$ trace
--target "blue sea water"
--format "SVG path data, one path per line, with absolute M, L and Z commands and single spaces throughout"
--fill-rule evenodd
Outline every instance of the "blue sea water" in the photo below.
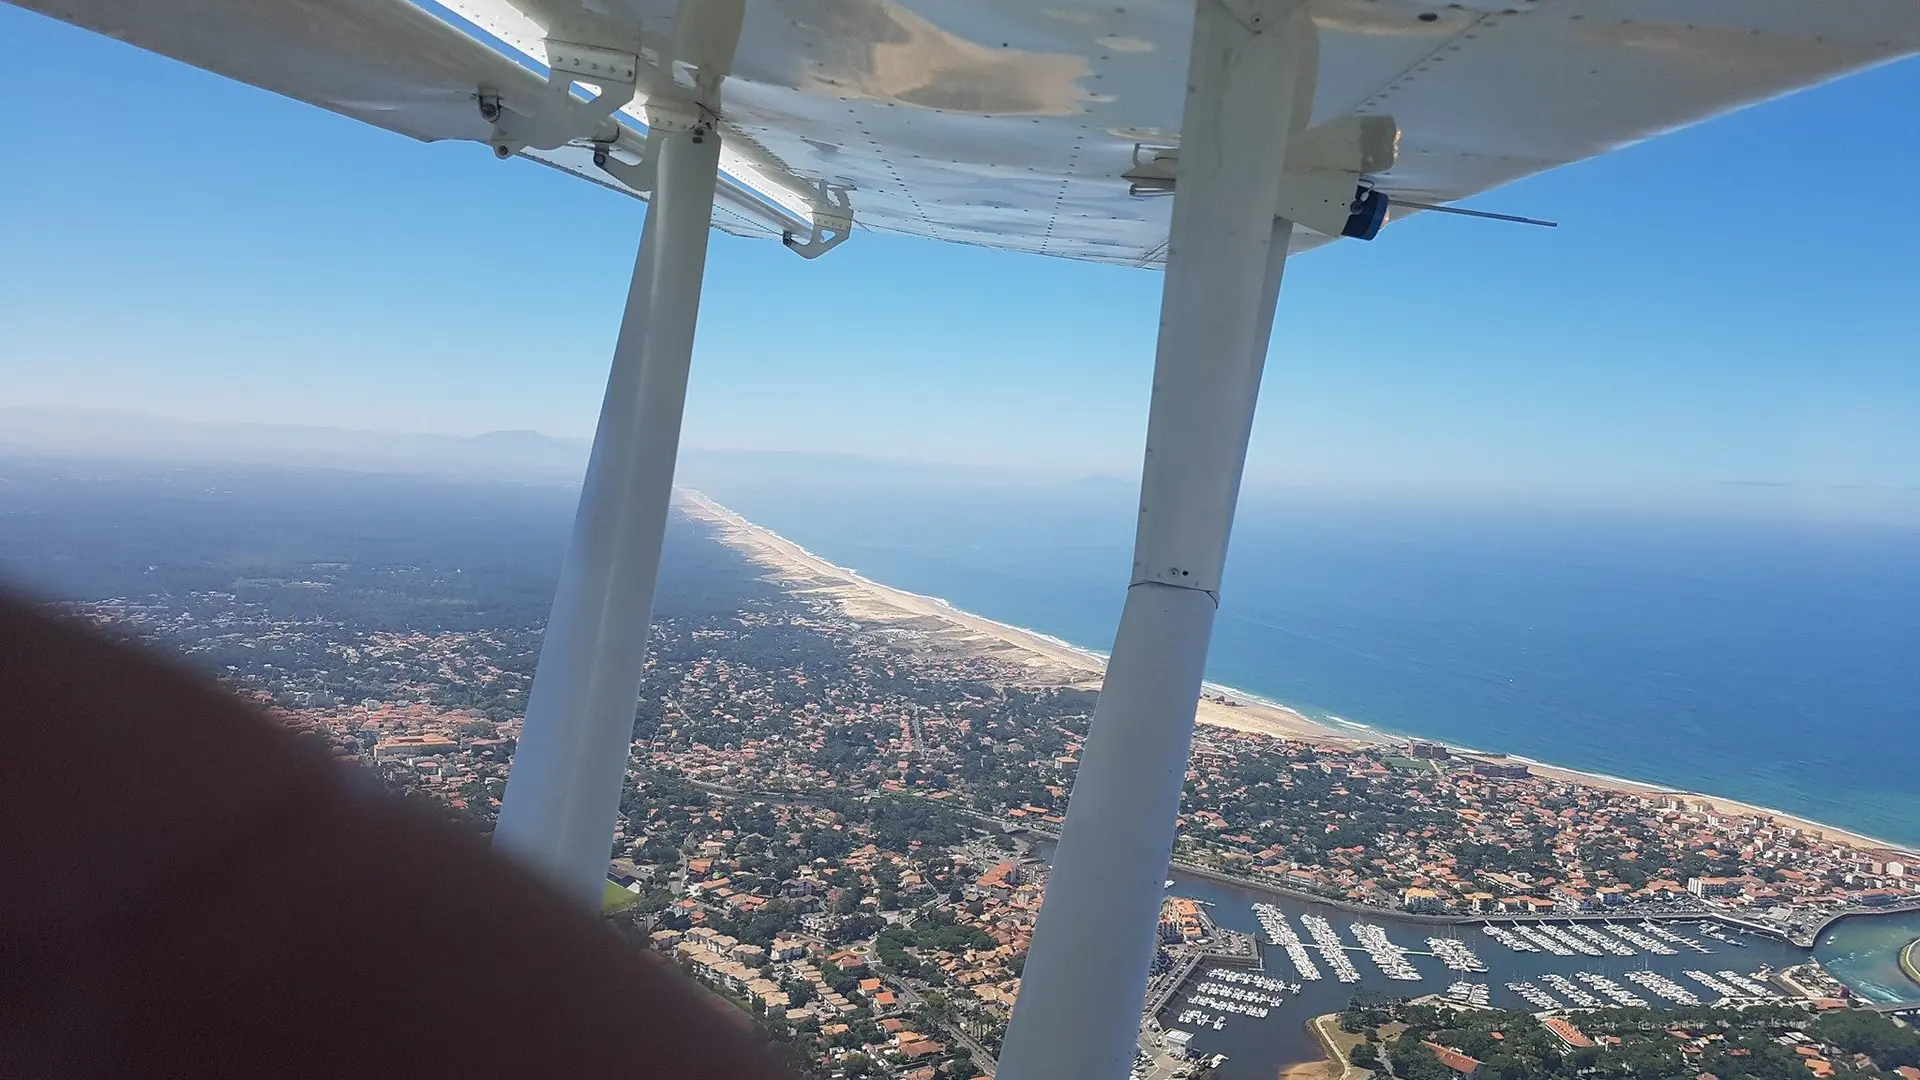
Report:
M 1907 844 L 1920 844 L 1920 534 L 1887 526 L 1796 524 L 1752 518 L 1355 502 L 1304 496 L 1249 496 L 1237 524 L 1208 677 L 1311 713 L 1583 769 L 1734 797 Z M 1121 485 L 989 490 L 959 486 L 762 483 L 732 478 L 700 487 L 745 516 L 875 580 L 1104 652 L 1110 646 L 1130 565 L 1134 495 Z
M 1850 985 L 1866 1000 L 1881 1003 L 1920 1002 L 1920 985 L 1901 971 L 1898 961 L 1900 951 L 1910 942 L 1920 939 L 1920 913 L 1843 920 L 1828 929 L 1817 944 L 1816 956 L 1827 970 Z

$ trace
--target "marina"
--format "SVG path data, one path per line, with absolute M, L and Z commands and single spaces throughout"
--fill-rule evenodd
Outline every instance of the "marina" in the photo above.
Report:
M 1450 970 L 1472 972 L 1484 972 L 1488 970 L 1486 965 L 1471 949 L 1458 939 L 1435 937 L 1428 937 L 1427 943 L 1433 955 L 1439 958 Z
M 1392 932 L 1409 928 L 1387 922 L 1353 921 L 1347 927 L 1353 943 L 1345 942 L 1331 919 L 1315 910 L 1295 914 L 1313 944 L 1304 941 L 1282 905 L 1258 900 L 1246 907 L 1267 946 L 1262 962 L 1278 965 L 1283 954 L 1299 971 L 1301 960 L 1318 975 L 1308 950 L 1319 952 L 1341 983 L 1384 981 L 1397 993 L 1418 997 L 1423 993 L 1468 1008 L 1518 1008 L 1545 1012 L 1628 1006 L 1681 1006 L 1779 997 L 1767 984 L 1768 967 L 1750 975 L 1734 970 L 1655 971 L 1653 962 L 1680 954 L 1666 940 L 1630 927 L 1580 924 L 1510 924 L 1483 927 L 1484 936 L 1508 946 L 1513 961 L 1533 964 L 1568 963 L 1566 970 L 1542 970 L 1498 984 L 1505 998 L 1496 1002 L 1495 983 L 1458 978 L 1436 993 L 1405 984 L 1421 982 L 1436 966 L 1456 972 L 1485 972 L 1490 967 L 1462 939 L 1435 935 L 1424 938 L 1425 952 L 1396 943 Z M 1216 1044 L 1213 1033 L 1223 1036 L 1243 1019 L 1252 1023 L 1247 1029 L 1281 1040 L 1312 1014 L 1339 1009 L 1353 990 L 1342 986 L 1289 981 L 1265 970 L 1191 964 L 1182 978 L 1181 1005 L 1169 1007 L 1165 1019 L 1229 1062 L 1243 1059 L 1244 1045 Z M 1594 959 L 1606 964 L 1641 954 L 1647 954 L 1637 965 L 1612 971 L 1595 970 Z M 1352 952 L 1365 952 L 1375 973 L 1367 975 L 1349 959 Z M 1530 937 L 1554 944 L 1559 952 L 1533 947 Z
M 1647 970 L 1637 970 L 1625 973 L 1625 978 L 1641 986 L 1658 997 L 1677 1005 L 1691 1006 L 1700 1004 L 1700 998 L 1676 982 L 1660 974 Z
M 1677 933 L 1665 925 L 1648 921 L 1640 924 L 1642 930 L 1649 935 L 1703 954 L 1712 952 L 1713 950 L 1697 940 Z
M 1695 925 L 1703 935 L 1727 945 L 1738 948 L 1746 948 L 1748 943 L 1745 937 L 1721 924 L 1713 921 L 1703 921 Z
M 1283 1003 L 1284 997 L 1279 994 L 1237 987 L 1222 983 L 1209 981 L 1200 983 L 1193 989 L 1197 992 L 1221 999 L 1237 1001 L 1243 1004 L 1273 1006 Z
M 1738 989 L 1714 975 L 1709 974 L 1703 971 L 1691 969 L 1683 973 L 1686 977 L 1698 983 L 1712 993 L 1722 998 L 1730 998 L 1742 996 L 1742 992 Z
M 1575 955 L 1575 950 L 1555 936 L 1547 933 L 1539 926 L 1520 924 L 1514 927 L 1514 933 L 1532 943 L 1537 948 L 1553 955 L 1565 957 Z
M 1488 1007 L 1490 1002 L 1490 987 L 1486 984 L 1471 983 L 1464 981 L 1457 981 L 1449 986 L 1445 993 L 1447 998 L 1458 1003 L 1479 1007 Z
M 1567 929 L 1569 933 L 1600 949 L 1605 953 L 1616 956 L 1636 956 L 1636 950 L 1631 946 L 1615 938 L 1602 933 L 1590 924 L 1584 923 L 1570 923 Z
M 1539 923 L 1534 928 L 1536 932 L 1555 941 L 1573 953 L 1577 953 L 1591 957 L 1599 957 L 1607 954 L 1600 947 L 1572 933 L 1566 928 L 1548 923 Z
M 1718 978 L 1748 996 L 1763 997 L 1778 996 L 1779 992 L 1748 977 L 1731 970 L 1723 970 L 1716 973 Z
M 1194 993 L 1187 998 L 1189 1004 L 1205 1009 L 1210 1009 L 1223 1014 L 1230 1013 L 1259 1018 L 1267 1017 L 1271 1010 L 1271 1006 L 1254 1004 L 1248 1002 L 1214 997 L 1208 994 Z
M 1185 994 L 1186 1007 L 1175 1015 L 1173 1022 L 1185 1028 L 1224 1030 L 1229 1016 L 1240 1016 L 1263 1020 L 1287 1000 L 1287 995 L 1300 993 L 1300 984 L 1290 984 L 1259 972 L 1215 966 L 1202 971 L 1195 970 L 1188 978 L 1196 981 L 1187 986 Z
M 1541 981 L 1554 990 L 1575 1007 L 1592 1008 L 1600 1007 L 1605 1004 L 1600 998 L 1586 991 L 1572 981 L 1557 973 L 1548 973 L 1541 976 Z
M 1675 932 L 1659 923 L 1643 922 L 1636 927 L 1620 923 L 1572 921 L 1562 924 L 1543 921 L 1536 923 L 1485 924 L 1482 929 L 1483 934 L 1513 952 L 1545 952 L 1555 956 L 1630 957 L 1644 953 L 1659 956 L 1675 956 L 1683 949 L 1704 954 L 1714 951 L 1696 939 Z
M 1609 923 L 1608 930 L 1617 937 L 1649 953 L 1656 955 L 1676 955 L 1676 949 L 1648 933 L 1644 933 L 1623 925 Z
M 1770 972 L 1805 961 L 1808 952 L 1783 942 L 1754 938 L 1737 963 L 1703 964 L 1699 951 L 1674 937 L 1698 938 L 1690 922 L 1658 924 L 1667 934 L 1655 933 L 1636 919 L 1588 920 L 1607 939 L 1631 947 L 1637 955 L 1621 956 L 1578 937 L 1601 956 L 1585 955 L 1538 929 L 1542 922 L 1566 927 L 1567 918 L 1447 926 L 1385 913 L 1363 915 L 1295 897 L 1209 879 L 1175 870 L 1170 895 L 1206 902 L 1208 914 L 1220 927 L 1258 936 L 1258 965 L 1231 964 L 1197 955 L 1175 967 L 1180 980 L 1155 1015 L 1162 1027 L 1190 1033 L 1189 1053 L 1195 1061 L 1226 1055 L 1214 1076 L 1219 1080 L 1271 1080 L 1282 1065 L 1319 1059 L 1324 1051 L 1306 1022 L 1313 1016 L 1341 1011 L 1359 991 L 1371 991 L 1392 997 L 1430 997 L 1474 1008 L 1480 997 L 1472 988 L 1485 985 L 1485 1006 L 1533 1011 L 1608 1007 L 1619 1001 L 1581 975 L 1606 979 L 1618 992 L 1658 1006 L 1672 1003 L 1626 977 L 1629 970 L 1653 970 L 1704 1001 L 1723 996 L 1683 972 L 1697 968 L 1727 986 L 1748 990 L 1709 968 L 1731 968 L 1766 991 Z M 1417 978 L 1393 979 L 1370 957 L 1367 939 L 1383 940 Z M 1457 947 L 1473 954 L 1487 970 L 1456 969 L 1448 962 Z M 1624 929 L 1677 951 L 1666 955 L 1619 931 Z M 1456 981 L 1466 984 L 1464 1001 L 1446 993 Z M 1263 1000 L 1221 993 L 1228 989 L 1262 994 Z M 1558 952 L 1535 943 L 1534 936 L 1553 943 Z
M 1321 951 L 1326 962 L 1341 983 L 1357 983 L 1360 979 L 1359 971 L 1345 953 L 1345 948 L 1328 918 L 1315 914 L 1305 914 L 1299 918 Z
M 1560 1001 L 1551 994 L 1543 990 L 1530 981 L 1508 982 L 1505 987 L 1528 1004 L 1539 1010 L 1557 1009 L 1562 1007 Z
M 1422 977 L 1407 956 L 1407 951 L 1394 944 L 1380 926 L 1355 921 L 1348 928 L 1379 970 L 1389 978 L 1398 981 L 1417 981 Z
M 1269 943 L 1279 946 L 1285 951 L 1299 976 L 1307 981 L 1320 981 L 1324 976 L 1313 961 L 1298 934 L 1287 921 L 1286 914 L 1279 908 L 1271 904 L 1255 903 L 1251 909 L 1260 923 Z
M 1224 1030 L 1225 1024 L 1225 1016 L 1214 1016 L 1200 1009 L 1190 1008 L 1179 1013 L 1176 1018 L 1176 1022 L 1184 1026 L 1199 1028 L 1209 1027 L 1215 1030 Z
M 1497 942 L 1516 952 L 1537 952 L 1541 949 L 1537 944 L 1519 935 L 1509 928 L 1490 923 L 1483 927 L 1483 932 Z
M 1575 973 L 1575 978 L 1589 987 L 1596 993 L 1610 1000 L 1615 1004 L 1633 1007 L 1647 1007 L 1649 1003 L 1647 999 L 1634 993 L 1609 977 L 1590 971 L 1580 971 Z
M 1204 975 L 1209 980 L 1232 983 L 1238 983 L 1252 988 L 1277 994 L 1282 992 L 1299 993 L 1301 988 L 1298 984 L 1288 984 L 1280 980 L 1257 973 L 1238 969 L 1216 967 L 1208 970 Z

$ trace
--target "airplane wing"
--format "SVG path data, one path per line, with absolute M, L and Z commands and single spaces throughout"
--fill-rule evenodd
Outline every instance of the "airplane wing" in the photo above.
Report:
M 808 224 L 820 182 L 848 192 L 860 227 L 1084 260 L 1152 266 L 1163 262 L 1171 200 L 1134 195 L 1123 178 L 1143 151 L 1178 146 L 1191 0 L 752 0 L 725 93 L 723 192 L 715 223 L 733 232 L 771 234 Z M 1391 116 L 1401 130 L 1397 162 L 1373 178 L 1388 195 L 1442 204 L 1920 49 L 1920 8 L 1907 0 L 1458 0 L 1314 0 L 1321 50 L 1313 122 L 1348 116 Z M 487 139 L 490 128 L 474 106 L 479 86 L 496 87 L 504 100 L 538 94 L 545 83 L 543 40 L 625 40 L 642 56 L 673 37 L 674 0 L 243 0 L 15 0 L 24 6 L 183 61 L 419 139 Z M 635 194 L 594 164 L 589 146 L 523 152 L 585 178 Z M 641 96 L 620 118 L 637 146 Z M 1297 229 L 1296 251 L 1325 239 Z

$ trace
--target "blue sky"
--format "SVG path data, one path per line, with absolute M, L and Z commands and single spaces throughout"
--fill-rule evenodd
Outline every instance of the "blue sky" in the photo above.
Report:
M 1288 273 L 1249 471 L 1254 480 L 1611 492 L 1704 491 L 1729 480 L 1888 487 L 1920 485 L 1920 368 L 1911 316 L 1920 292 L 1920 228 L 1893 186 L 1920 168 L 1909 105 L 1920 98 L 1920 65 L 1907 61 L 1494 192 L 1474 205 L 1562 220 L 1553 231 L 1428 216 L 1295 260 Z M 0 94 L 11 103 L 0 189 L 0 404 L 111 405 L 178 417 L 465 433 L 516 427 L 577 436 L 590 431 L 644 208 L 528 162 L 496 163 L 480 145 L 421 145 L 0 5 Z M 771 244 L 714 237 L 685 436 L 698 446 L 832 452 L 1130 475 L 1140 459 L 1160 278 L 1153 274 L 864 234 L 808 264 Z M 565 237 L 576 258 L 563 267 L 531 250 L 530 237 Z

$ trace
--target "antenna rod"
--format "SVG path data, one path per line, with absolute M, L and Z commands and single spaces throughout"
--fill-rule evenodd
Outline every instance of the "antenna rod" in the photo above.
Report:
M 1496 213 L 1413 201 L 1394 196 L 1390 199 L 1392 204 L 1425 210 L 1471 217 L 1504 221 L 1557 229 L 1558 222 L 1521 216 Z

